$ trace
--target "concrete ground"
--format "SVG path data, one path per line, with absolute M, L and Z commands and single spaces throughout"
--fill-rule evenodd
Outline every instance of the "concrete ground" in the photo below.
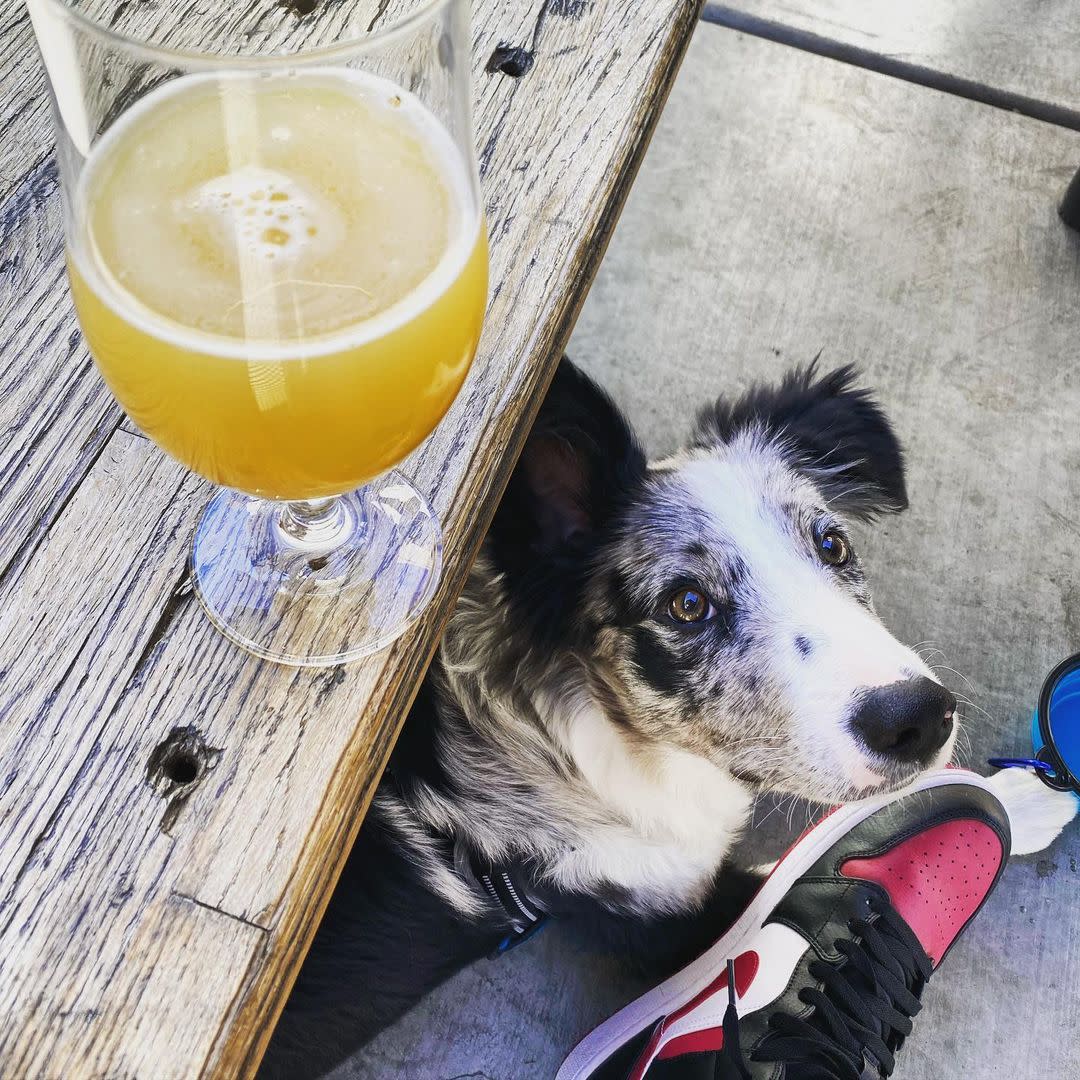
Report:
M 1054 205 L 1080 156 L 1080 136 L 1073 131 L 714 25 L 702 24 L 572 343 L 572 355 L 616 395 L 656 454 L 676 446 L 700 403 L 823 353 L 823 364 L 857 361 L 895 419 L 909 452 L 911 510 L 860 537 L 882 616 L 910 643 L 934 643 L 944 676 L 964 699 L 970 764 L 1028 747 L 1030 711 L 1042 677 L 1060 657 L 1080 648 L 1080 242 L 1055 217 Z M 1012 864 L 1000 888 L 934 981 L 896 1074 L 902 1080 L 1027 1080 L 1080 1073 L 1080 828 L 1073 826 L 1049 853 Z M 610 957 L 583 949 L 556 926 L 518 952 L 464 972 L 332 1075 L 337 1080 L 546 1080 L 578 1037 L 641 989 Z M 775 812 L 747 838 L 747 858 L 764 859 L 782 845 L 789 825 Z

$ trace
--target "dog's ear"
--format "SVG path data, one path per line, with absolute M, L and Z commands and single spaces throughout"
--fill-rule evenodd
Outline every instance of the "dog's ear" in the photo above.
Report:
M 630 427 L 610 398 L 565 357 L 561 362 L 489 530 L 489 549 L 498 570 L 504 573 L 511 600 L 521 600 L 531 619 L 555 618 L 577 601 L 591 566 L 589 557 L 615 514 L 646 474 L 646 458 Z
M 645 472 L 645 457 L 627 422 L 607 394 L 566 358 L 562 359 L 496 515 L 495 531 L 512 529 L 520 542 L 516 547 L 544 555 L 581 545 L 606 524 L 615 507 Z
M 832 507 L 855 518 L 870 519 L 879 513 L 903 511 L 908 505 L 905 482 L 903 452 L 888 418 L 869 391 L 856 388 L 857 372 L 850 364 L 818 378 L 816 362 L 790 372 L 777 387 L 756 386 L 734 404 L 721 400 L 701 414 L 695 437 L 697 446 L 729 441 L 741 431 L 757 428 L 776 443 L 798 469 L 810 477 Z

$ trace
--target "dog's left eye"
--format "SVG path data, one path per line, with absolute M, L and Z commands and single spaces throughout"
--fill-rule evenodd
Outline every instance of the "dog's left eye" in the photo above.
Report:
M 679 623 L 686 624 L 700 623 L 716 616 L 716 609 L 706 594 L 698 589 L 690 588 L 683 588 L 672 594 L 668 601 L 667 612 L 671 619 Z
M 826 529 L 816 534 L 816 543 L 819 556 L 823 562 L 830 566 L 839 567 L 844 565 L 850 560 L 851 552 L 849 543 L 841 533 L 834 529 Z

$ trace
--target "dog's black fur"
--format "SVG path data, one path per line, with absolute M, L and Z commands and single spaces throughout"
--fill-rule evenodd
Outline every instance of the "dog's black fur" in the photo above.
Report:
M 462 913 L 431 887 L 429 875 L 380 812 L 378 798 L 364 825 L 270 1045 L 261 1075 L 270 1078 L 320 1076 L 461 967 L 492 952 L 509 928 L 505 916 L 491 904 L 480 917 Z M 613 526 L 633 503 L 647 479 L 646 458 L 623 418 L 604 393 L 566 361 L 559 370 L 491 527 L 485 554 L 505 583 L 505 601 L 513 610 L 515 624 L 537 652 L 571 648 L 594 632 L 583 596 Z M 899 509 L 906 504 L 900 448 L 879 409 L 866 395 L 850 389 L 852 373 L 847 369 L 816 383 L 811 371 L 793 374 L 778 389 L 757 389 L 733 407 L 720 402 L 702 415 L 698 440 L 723 439 L 751 422 L 790 444 L 787 452 L 824 484 L 845 489 L 856 517 L 877 509 Z M 606 940 L 652 974 L 663 975 L 693 956 L 732 920 L 760 882 L 756 876 L 724 867 L 703 909 L 673 916 L 640 917 L 621 908 L 616 896 L 547 892 L 544 902 L 579 933 Z M 456 706 L 440 688 L 440 659 L 436 660 L 412 709 L 380 789 L 406 804 L 426 790 L 452 801 L 461 797 L 460 778 L 450 775 L 435 750 Z M 456 846 L 463 838 L 429 832 L 430 846 L 452 872 L 459 862 Z M 636 660 L 646 677 L 664 684 L 664 657 L 648 658 L 644 636 Z
M 786 441 L 802 469 L 812 475 L 819 490 L 826 498 L 843 500 L 847 515 L 872 517 L 884 511 L 899 512 L 908 507 L 903 454 L 889 421 L 869 391 L 851 386 L 858 375 L 852 365 L 845 365 L 815 380 L 816 364 L 789 372 L 779 386 L 757 386 L 733 404 L 722 398 L 699 415 L 698 440 L 700 446 L 727 439 L 754 422 L 771 435 Z
M 491 956 L 509 931 L 509 923 L 495 912 L 481 922 L 460 914 L 430 890 L 420 870 L 375 817 L 368 817 L 363 826 L 269 1046 L 259 1073 L 261 1080 L 311 1080 L 330 1071 L 447 978 L 474 961 Z M 681 917 L 637 919 L 611 912 L 600 897 L 562 895 L 551 904 L 556 932 L 569 933 L 593 950 L 604 949 L 620 955 L 634 971 L 650 978 L 664 978 L 700 953 L 743 909 L 763 880 L 759 874 L 730 866 L 723 869 L 704 908 Z M 407 782 L 420 774 L 433 779 L 439 769 L 430 751 L 430 733 L 439 720 L 426 686 L 413 708 L 395 750 L 387 783 Z M 446 844 L 446 859 L 452 861 L 451 844 Z
M 540 646 L 549 649 L 572 643 L 581 630 L 576 615 L 581 611 L 584 588 L 612 524 L 620 519 L 622 509 L 633 500 L 647 471 L 646 456 L 624 418 L 605 393 L 566 359 L 556 373 L 520 461 L 509 482 L 489 530 L 487 546 L 496 570 L 507 576 L 507 602 Z

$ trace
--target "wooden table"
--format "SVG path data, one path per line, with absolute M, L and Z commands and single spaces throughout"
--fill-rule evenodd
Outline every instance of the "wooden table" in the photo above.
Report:
M 6 1079 L 252 1075 L 406 713 L 593 276 L 695 23 L 698 0 L 481 0 L 474 11 L 477 135 L 492 245 L 492 293 L 481 351 L 461 397 L 435 436 L 409 461 L 409 471 L 443 517 L 447 560 L 441 591 L 419 628 L 370 661 L 332 670 L 300 671 L 255 661 L 216 635 L 192 597 L 187 567 L 188 541 L 210 487 L 166 457 L 127 423 L 91 365 L 69 303 L 62 256 L 61 211 L 44 90 L 25 8 L 0 16 L 0 643 L 0 1071 Z

